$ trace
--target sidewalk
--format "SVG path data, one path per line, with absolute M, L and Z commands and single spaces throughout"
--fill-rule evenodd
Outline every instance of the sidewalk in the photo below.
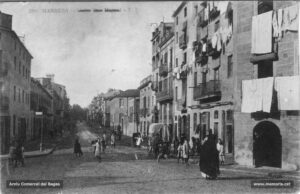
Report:
M 42 151 L 42 152 L 38 150 L 34 151 L 24 152 L 24 157 L 26 158 L 30 158 L 44 156 L 48 155 L 52 153 L 53 153 L 56 148 L 56 146 L 54 146 L 54 147 L 50 149 L 46 149 Z M 8 157 L 8 154 L 4 155 L 0 155 L 0 160 L 4 160 L 8 159 L 9 155 Z

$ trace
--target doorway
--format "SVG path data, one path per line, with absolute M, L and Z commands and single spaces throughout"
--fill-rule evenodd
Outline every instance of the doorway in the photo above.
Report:
M 273 123 L 268 121 L 263 121 L 255 126 L 253 130 L 253 158 L 255 167 L 265 166 L 276 167 L 281 168 L 282 162 L 281 164 L 282 158 L 282 138 L 280 133 L 280 129 Z

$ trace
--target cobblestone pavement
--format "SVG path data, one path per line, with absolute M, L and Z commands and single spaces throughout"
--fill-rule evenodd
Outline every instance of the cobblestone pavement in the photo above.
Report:
M 251 188 L 251 180 L 266 179 L 268 178 L 257 175 L 248 175 L 244 173 L 240 173 L 225 171 L 221 171 L 221 176 L 216 180 L 206 180 L 202 178 L 197 165 L 186 166 L 183 164 L 178 164 L 174 159 L 162 160 L 159 164 L 154 160 L 148 158 L 147 153 L 143 150 L 124 146 L 120 146 L 115 149 L 109 148 L 105 154 L 101 154 L 104 160 L 100 163 L 96 161 L 89 147 L 85 148 L 83 157 L 77 159 L 72 153 L 72 149 L 66 149 L 46 157 L 36 158 L 31 158 L 26 161 L 26 166 L 22 168 L 16 168 L 10 176 L 6 175 L 5 172 L 1 172 L 1 181 L 2 193 L 84 193 L 88 194 L 97 193 L 297 193 L 299 190 L 299 181 L 294 180 L 295 186 L 291 189 L 255 189 Z M 6 180 L 15 180 L 17 179 L 46 180 L 63 180 L 63 189 L 7 189 L 5 186 Z M 88 147 L 88 142 L 80 141 Z

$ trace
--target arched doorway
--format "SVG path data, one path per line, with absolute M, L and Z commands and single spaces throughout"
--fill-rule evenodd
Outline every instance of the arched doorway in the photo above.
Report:
M 263 121 L 256 125 L 253 130 L 253 155 L 254 163 L 255 167 L 265 166 L 276 167 L 281 168 L 282 154 L 282 140 L 280 132 L 280 130 L 274 123 L 267 121 Z

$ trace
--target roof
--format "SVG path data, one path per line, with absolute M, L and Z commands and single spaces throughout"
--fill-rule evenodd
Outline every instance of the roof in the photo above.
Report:
M 40 82 L 36 80 L 33 78 L 31 78 L 31 82 L 35 84 L 39 87 L 52 99 L 53 98 L 51 94 L 50 94 L 48 90 L 45 90 L 47 89 L 43 87 Z
M 172 16 L 173 17 L 175 17 L 181 10 L 186 4 L 187 2 L 186 1 L 182 1 L 182 2 L 174 12 Z
M 114 97 L 139 97 L 140 94 L 138 89 L 128 89 L 128 90 L 121 92 L 117 95 Z

